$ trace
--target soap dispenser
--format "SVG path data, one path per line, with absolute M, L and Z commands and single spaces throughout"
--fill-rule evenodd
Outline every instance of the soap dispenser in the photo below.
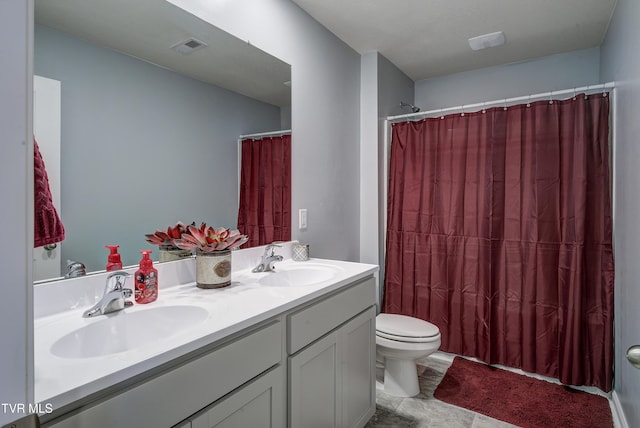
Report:
M 153 263 L 150 258 L 151 250 L 141 250 L 142 258 L 140 261 L 139 268 L 135 273 L 135 302 L 143 304 L 150 303 L 156 300 L 158 295 L 158 282 L 157 269 L 153 268 Z
M 108 256 L 108 261 L 106 267 L 106 271 L 114 271 L 122 269 L 122 264 L 120 255 L 118 252 L 119 245 L 105 245 L 105 248 L 108 248 L 110 250 L 110 254 Z

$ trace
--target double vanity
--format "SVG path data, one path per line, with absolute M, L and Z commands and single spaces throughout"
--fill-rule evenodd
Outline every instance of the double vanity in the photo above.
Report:
M 285 259 L 275 264 L 275 272 L 251 272 L 264 247 L 234 251 L 232 285 L 221 289 L 206 290 L 195 287 L 195 263 L 192 259 L 158 264 L 160 284 L 158 301 L 145 305 L 135 305 L 110 314 L 85 319 L 81 314 L 101 297 L 107 273 L 55 283 L 38 284 L 35 289 L 35 399 L 54 412 L 40 415 L 45 427 L 223 427 L 362 427 L 375 412 L 375 332 L 376 302 L 375 265 L 316 259 L 302 262 L 291 261 L 291 243 L 286 243 L 278 251 Z

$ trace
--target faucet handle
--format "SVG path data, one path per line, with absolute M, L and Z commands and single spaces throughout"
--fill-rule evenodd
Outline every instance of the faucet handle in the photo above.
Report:
M 270 251 L 271 252 L 270 255 L 273 256 L 275 251 L 275 248 L 281 248 L 282 246 L 283 245 L 274 244 L 270 244 L 265 247 L 265 253 L 263 254 L 268 255 Z
M 125 271 L 115 271 L 108 275 L 106 280 L 105 291 L 104 295 L 112 291 L 123 290 L 125 282 L 128 277 L 132 276 L 131 274 Z
M 133 302 L 128 300 L 125 300 L 131 298 L 133 295 L 133 291 L 130 289 L 126 288 L 122 290 L 123 294 L 123 298 L 125 299 L 124 306 L 125 308 L 133 306 Z

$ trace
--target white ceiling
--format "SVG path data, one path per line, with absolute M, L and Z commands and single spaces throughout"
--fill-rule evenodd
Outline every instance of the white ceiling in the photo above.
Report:
M 604 38 L 617 0 L 292 0 L 329 30 L 359 53 L 375 51 L 379 52 L 415 81 L 437 76 L 540 57 L 563 52 L 599 46 Z M 467 42 L 469 38 L 502 30 L 506 38 L 505 45 L 473 52 Z
M 164 0 L 102 0 L 98 1 L 76 0 L 35 0 L 35 22 L 93 42 L 202 81 L 222 87 L 276 106 L 290 106 L 290 89 L 284 82 L 290 83 L 291 77 L 289 65 L 204 21 Z M 171 47 L 191 37 L 204 41 L 208 46 L 186 54 L 175 52 Z
M 378 51 L 415 81 L 441 75 L 530 59 L 563 52 L 599 46 L 604 37 L 617 0 L 292 0 L 359 53 Z M 275 105 L 290 105 L 290 88 L 282 84 L 290 79 L 290 65 L 280 61 L 163 0 L 35 0 L 36 22 L 129 54 L 200 80 L 215 84 Z M 479 51 L 471 51 L 467 38 L 502 30 L 506 37 L 505 45 Z M 192 36 L 210 45 L 185 56 L 168 48 Z

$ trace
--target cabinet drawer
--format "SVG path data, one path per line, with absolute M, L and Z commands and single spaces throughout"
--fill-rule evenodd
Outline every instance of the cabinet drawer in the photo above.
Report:
M 293 354 L 312 342 L 345 322 L 367 308 L 375 304 L 376 300 L 375 278 L 371 277 L 359 282 L 347 289 L 320 301 L 313 302 L 308 306 L 287 316 L 288 344 L 288 353 Z
M 61 421 L 55 421 L 49 426 L 57 428 L 78 427 L 106 428 L 131 426 L 154 428 L 172 426 L 198 411 L 282 361 L 282 326 L 279 320 L 264 327 L 239 338 L 209 353 L 154 378 L 143 382 L 114 397 L 85 408 L 80 408 L 78 413 Z

